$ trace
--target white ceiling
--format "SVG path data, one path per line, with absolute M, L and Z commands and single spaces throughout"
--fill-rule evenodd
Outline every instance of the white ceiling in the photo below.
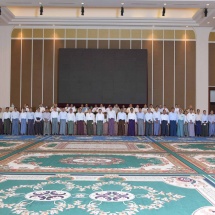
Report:
M 132 27 L 156 26 L 177 27 L 183 27 L 187 26 L 191 27 L 198 26 L 211 27 L 215 28 L 215 1 L 210 0 L 206 1 L 193 0 L 187 1 L 182 0 L 178 1 L 171 1 L 153 0 L 149 1 L 141 0 L 0 0 L 1 11 L 0 21 L 0 25 L 9 25 L 36 26 L 40 25 L 45 26 L 55 25 L 64 26 L 98 26 L 102 27 L 111 26 L 119 27 L 123 26 Z M 85 11 L 84 17 L 80 15 L 80 8 L 82 3 L 84 3 Z M 121 3 L 124 3 L 124 17 L 121 16 L 120 11 Z M 44 12 L 42 16 L 40 16 L 39 7 L 42 2 Z M 162 15 L 162 8 L 165 3 L 166 13 L 164 18 Z M 204 17 L 204 8 L 208 8 L 208 16 Z

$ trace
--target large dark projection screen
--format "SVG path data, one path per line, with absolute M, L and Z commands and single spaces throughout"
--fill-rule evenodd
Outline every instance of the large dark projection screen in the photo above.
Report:
M 122 49 L 118 50 L 114 49 L 68 49 L 70 48 L 62 49 L 59 49 L 59 66 L 58 89 L 58 103 L 88 103 L 95 104 L 99 103 L 108 104 L 130 104 L 128 103 L 137 104 L 142 104 L 147 103 L 147 50 L 134 50 Z

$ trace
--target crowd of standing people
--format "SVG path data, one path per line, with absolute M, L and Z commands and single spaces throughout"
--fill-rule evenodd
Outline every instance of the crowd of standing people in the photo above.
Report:
M 45 107 L 41 103 L 35 112 L 25 104 L 20 112 L 16 107 L 6 107 L 4 111 L 0 107 L 0 134 L 11 135 L 61 135 L 74 135 L 75 126 L 77 126 L 77 135 L 84 135 L 84 126 L 86 126 L 87 131 L 87 135 L 94 135 L 94 125 L 96 125 L 96 135 L 103 135 L 103 127 L 104 123 L 108 123 L 108 135 L 113 136 L 115 123 L 117 123 L 118 130 L 117 135 L 124 136 L 122 135 L 135 136 L 135 134 L 142 136 L 149 136 L 153 135 L 186 137 L 203 136 L 215 136 L 215 115 L 212 110 L 208 115 L 205 109 L 201 112 L 198 108 L 195 112 L 191 105 L 188 109 L 182 110 L 177 104 L 169 110 L 165 105 L 163 106 L 159 105 L 154 108 L 152 104 L 141 107 L 137 104 L 134 108 L 131 103 L 127 108 L 123 104 L 120 108 L 117 104 L 113 106 L 109 105 L 106 107 L 101 104 L 99 106 L 89 107 L 88 104 L 82 105 L 78 108 L 77 108 L 72 104 L 62 108 L 57 107 L 57 104 L 53 104 L 52 108 Z M 125 128 L 127 125 L 127 132 L 125 133 L 126 129 Z

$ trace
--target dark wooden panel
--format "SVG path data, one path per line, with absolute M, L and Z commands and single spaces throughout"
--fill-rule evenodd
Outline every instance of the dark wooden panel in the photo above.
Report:
M 195 101 L 196 103 L 196 42 L 191 41 L 187 41 L 186 44 L 186 87 L 187 91 L 186 92 L 186 96 L 187 106 L 190 105 L 192 105 L 194 109 L 196 105 Z
M 19 107 L 21 106 L 20 101 L 20 70 L 21 52 L 21 40 L 12 40 L 11 43 L 11 95 L 10 102 L 14 104 L 15 106 Z M 3 93 L 2 91 L 1 93 Z
M 86 49 L 86 40 L 77 40 L 77 48 L 81 48 Z
M 44 40 L 44 74 L 43 91 L 43 102 L 45 106 L 51 106 L 53 102 L 53 45 L 54 41 L 52 40 Z M 56 42 L 58 41 L 57 39 Z
M 75 40 L 66 40 L 66 48 L 75 48 Z
M 108 40 L 99 40 L 99 47 L 98 45 L 99 49 L 108 49 Z
M 58 40 L 56 41 L 55 42 L 55 61 L 54 76 L 54 102 L 57 103 L 58 103 L 58 60 L 59 62 L 58 58 L 59 48 L 63 48 L 64 46 L 64 41 L 62 40 Z
M 215 43 L 209 43 L 209 86 L 215 86 Z
M 130 49 L 130 40 L 122 40 L 120 41 L 121 43 L 121 47 L 120 45 L 121 49 Z
M 167 107 L 171 108 L 174 104 L 174 42 L 170 41 L 165 41 L 164 44 L 164 103 Z
M 42 56 L 43 46 L 43 41 L 41 40 L 34 40 L 33 43 L 33 94 L 32 92 L 33 98 L 33 102 L 32 100 L 33 107 L 38 107 L 38 106 L 42 101 L 42 60 L 43 54 Z
M 88 48 L 91 49 L 97 49 L 97 40 L 88 40 Z
M 119 49 L 119 40 L 110 40 L 110 49 Z
M 163 104 L 163 66 L 163 42 L 161 41 L 154 41 L 153 48 L 153 102 L 154 106 L 158 105 Z
M 139 40 L 134 40 L 131 42 L 132 48 L 133 49 L 141 49 L 141 41 Z
M 184 100 L 185 102 L 185 45 L 184 41 L 176 41 L 175 44 L 175 100 L 176 104 L 179 104 L 181 108 L 187 108 L 183 105 L 185 105 Z
M 22 108 L 24 104 L 26 104 L 30 105 L 31 103 L 31 65 L 32 47 L 32 40 L 23 40 L 22 45 L 22 85 L 21 102 L 21 103 Z
M 144 40 L 146 41 L 142 41 L 142 49 L 147 49 L 148 55 L 148 104 L 153 103 L 152 98 L 152 41 L 148 40 Z

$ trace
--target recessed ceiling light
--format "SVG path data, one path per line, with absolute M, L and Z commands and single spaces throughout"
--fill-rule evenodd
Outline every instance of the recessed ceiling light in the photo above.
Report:
M 207 22 L 207 24 L 210 24 L 210 22 Z
M 84 3 L 80 3 L 83 5 L 84 5 Z
M 166 3 L 164 3 L 164 6 L 166 6 Z
M 121 5 L 124 5 L 124 3 L 121 3 Z
M 206 6 L 209 6 L 209 4 L 206 4 Z
M 212 18 L 215 19 L 215 17 Z
M 188 27 L 187 25 L 186 27 Z

